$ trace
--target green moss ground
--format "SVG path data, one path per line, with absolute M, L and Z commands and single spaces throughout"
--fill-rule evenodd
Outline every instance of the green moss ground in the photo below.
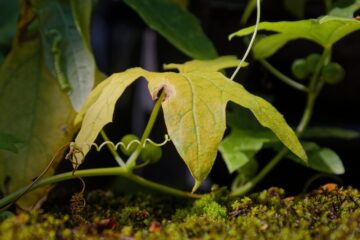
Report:
M 191 200 L 177 199 L 166 196 L 158 196 L 143 194 L 120 196 L 113 196 L 112 192 L 98 191 L 92 191 L 86 195 L 87 204 L 80 216 L 72 217 L 68 206 L 52 206 L 51 210 L 28 213 L 20 213 L 14 216 L 11 212 L 0 213 L 0 240 L 12 239 L 122 239 L 126 240 L 135 239 L 257 239 L 360 239 L 360 194 L 358 190 L 350 188 L 321 189 L 295 197 L 286 196 L 284 190 L 276 188 L 272 188 L 249 196 L 235 199 L 227 199 L 225 190 L 219 189 L 199 200 Z

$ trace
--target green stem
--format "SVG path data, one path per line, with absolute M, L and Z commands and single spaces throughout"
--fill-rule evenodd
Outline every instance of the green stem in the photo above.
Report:
M 287 148 L 283 148 L 264 168 L 252 179 L 243 185 L 232 191 L 230 194 L 231 197 L 234 197 L 243 195 L 247 193 L 263 179 L 277 164 L 288 152 Z
M 165 91 L 163 89 L 153 109 L 146 127 L 142 136 L 139 144 L 136 149 L 131 155 L 126 163 L 128 169 L 131 170 L 136 166 L 136 161 L 138 158 L 142 150 L 144 144 L 147 138 L 148 138 L 153 127 L 158 114 L 161 107 L 161 105 L 166 95 Z
M 320 74 L 322 66 L 327 62 L 329 57 L 331 53 L 331 50 L 326 48 L 323 53 L 320 60 L 315 69 L 314 73 L 311 77 L 308 90 L 306 106 L 300 122 L 299 123 L 296 129 L 297 136 L 300 136 L 305 129 L 309 123 L 312 115 L 316 98 L 321 89 L 322 88 L 318 86 L 322 86 L 320 79 Z M 268 174 L 280 161 L 289 151 L 287 148 L 284 148 L 277 153 L 269 162 L 255 177 L 245 184 L 237 188 L 231 192 L 230 196 L 234 197 L 246 194 Z
M 47 185 L 56 183 L 79 177 L 87 177 L 104 176 L 115 175 L 124 177 L 133 181 L 137 183 L 152 189 L 179 197 L 184 197 L 199 198 L 202 196 L 199 194 L 193 194 L 186 192 L 170 187 L 159 184 L 145 179 L 130 172 L 126 169 L 118 167 L 112 167 L 110 168 L 101 168 L 81 170 L 76 171 L 75 175 L 72 174 L 72 172 L 68 172 L 52 176 L 45 179 L 39 181 L 33 185 L 30 189 L 26 186 L 6 196 L 0 200 L 0 208 L 8 205 L 25 191 L 30 191 Z
M 121 167 L 126 167 L 126 164 L 125 163 L 120 156 L 116 150 L 114 146 L 107 144 L 106 144 L 109 150 L 113 156 L 114 158 Z M 101 130 L 101 135 L 105 141 L 109 141 L 110 143 L 110 141 L 104 130 Z
M 290 86 L 296 89 L 304 92 L 308 92 L 308 88 L 302 84 L 299 83 L 285 75 L 281 72 L 272 66 L 269 62 L 264 59 L 259 59 L 259 62 L 270 72 L 279 79 Z
M 256 36 L 258 31 L 258 26 L 260 21 L 261 11 L 261 7 L 260 0 L 258 0 L 256 1 L 257 5 L 257 10 L 256 23 L 252 37 L 245 53 L 239 64 L 233 73 L 230 79 L 233 80 L 234 80 L 235 76 L 236 76 L 240 69 L 247 57 L 250 52 L 255 41 Z

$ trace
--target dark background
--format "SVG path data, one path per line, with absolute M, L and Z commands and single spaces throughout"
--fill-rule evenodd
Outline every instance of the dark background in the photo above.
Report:
M 141 66 L 149 70 L 160 71 L 163 63 L 180 63 L 190 59 L 156 33 L 150 30 L 138 15 L 121 1 L 100 0 L 94 10 L 92 22 L 92 44 L 98 66 L 106 74 L 122 71 L 130 67 Z M 360 50 L 360 31 L 350 35 L 336 44 L 333 51 L 333 61 L 340 63 L 346 69 L 346 80 L 335 86 L 326 86 L 317 101 L 314 115 L 310 124 L 314 126 L 326 126 L 343 127 L 360 131 L 360 116 L 359 112 L 360 94 L 360 80 L 357 73 L 360 68 L 359 54 Z M 347 172 L 338 179 L 330 176 L 324 177 L 312 182 L 308 181 L 318 173 L 285 159 L 258 185 L 257 189 L 278 186 L 285 188 L 288 193 L 295 194 L 301 192 L 307 183 L 312 188 L 331 181 L 360 188 L 359 174 L 360 164 L 358 150 L 360 146 L 360 139 L 348 140 L 322 139 L 319 144 L 333 149 L 341 156 Z M 199 18 L 205 32 L 213 42 L 220 55 L 235 55 L 242 57 L 246 47 L 239 38 L 228 42 L 228 35 L 242 28 L 240 20 L 247 1 L 231 0 L 190 0 L 189 10 Z M 253 64 L 241 70 L 237 80 L 253 93 L 272 96 L 274 106 L 285 116 L 290 125 L 296 125 L 301 116 L 305 101 L 305 94 L 292 89 L 271 75 L 257 63 L 248 59 Z M 117 141 L 125 134 L 133 132 L 140 136 L 151 110 L 151 104 L 144 81 L 132 85 L 128 91 L 120 99 L 117 105 L 113 124 L 109 124 L 105 129 L 113 141 Z M 145 168 L 138 173 L 147 178 L 189 190 L 192 185 L 192 180 L 185 165 L 179 157 L 170 142 L 163 148 L 164 156 L 160 163 Z M 304 57 L 313 52 L 320 52 L 321 48 L 314 43 L 298 40 L 290 43 L 268 60 L 276 67 L 290 76 L 290 65 L 294 59 Z M 262 6 L 262 21 L 297 20 L 286 11 L 280 0 L 265 0 Z M 229 175 L 219 153 L 219 155 L 208 180 L 203 187 L 206 191 L 213 182 L 222 185 L 229 184 L 235 175 Z M 114 165 L 109 153 L 103 153 L 99 156 L 93 152 L 87 159 L 84 167 Z M 323 1 L 308 0 L 304 18 L 315 18 L 324 14 Z M 151 138 L 161 142 L 166 131 L 163 121 L 163 117 L 159 116 Z M 259 161 L 262 166 L 271 158 L 274 152 L 262 152 L 259 157 Z M 94 180 L 93 187 L 103 186 L 104 182 L 119 182 L 112 178 L 104 178 L 104 180 Z M 248 20 L 251 25 L 255 22 L 255 15 Z

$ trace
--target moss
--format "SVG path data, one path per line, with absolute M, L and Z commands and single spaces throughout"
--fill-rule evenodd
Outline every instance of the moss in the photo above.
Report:
M 219 219 L 225 219 L 227 216 L 227 211 L 226 207 L 222 206 L 214 200 L 214 199 L 211 195 L 207 195 L 202 198 L 197 200 L 196 200 L 191 208 L 179 209 L 176 212 L 172 219 L 175 221 L 180 221 L 187 217 L 198 217 L 205 216 L 209 218 L 214 220 Z
M 101 191 L 93 191 L 86 195 L 87 205 L 81 216 L 85 222 L 77 223 L 72 220 L 68 206 L 62 207 L 53 205 L 53 209 L 63 209 L 61 213 L 54 213 L 49 209 L 28 213 L 22 213 L 4 218 L 0 224 L 0 239 L 97 239 L 101 238 L 108 239 L 237 239 L 241 236 L 245 239 L 360 239 L 360 195 L 358 190 L 350 188 L 337 188 L 329 190 L 323 188 L 297 197 L 287 197 L 283 189 L 273 188 L 243 198 L 231 199 L 227 198 L 223 189 L 218 189 L 201 199 L 195 201 L 172 198 L 168 196 L 156 196 L 145 194 L 114 196 L 111 192 Z

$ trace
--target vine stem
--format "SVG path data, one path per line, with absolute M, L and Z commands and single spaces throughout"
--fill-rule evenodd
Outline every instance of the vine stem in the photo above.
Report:
M 108 145 L 107 143 L 107 146 L 109 150 L 118 164 L 122 167 L 126 167 L 126 164 L 125 163 L 116 150 L 112 145 Z M 101 130 L 101 135 L 105 141 L 110 141 L 107 135 L 104 130 Z
M 274 67 L 267 61 L 264 59 L 259 59 L 258 61 L 270 72 L 279 79 L 288 85 L 300 91 L 307 92 L 308 92 L 308 88 L 302 84 L 301 84 L 290 78 L 284 74 Z
M 309 86 L 309 90 L 307 96 L 307 100 L 303 115 L 296 129 L 297 136 L 300 136 L 305 129 L 309 123 L 313 112 L 315 101 L 321 89 L 322 85 L 321 81 L 318 81 L 320 73 L 322 67 L 328 60 L 331 53 L 331 49 L 325 48 L 322 55 L 320 60 L 316 67 L 313 75 L 310 80 Z M 252 179 L 243 185 L 233 190 L 230 194 L 230 196 L 234 197 L 243 195 L 247 193 L 267 175 L 281 160 L 282 158 L 286 156 L 289 151 L 285 146 L 283 149 L 278 152 L 260 172 Z
M 55 175 L 39 181 L 33 185 L 29 190 L 28 187 L 24 187 L 6 196 L 0 200 L 0 207 L 2 207 L 10 204 L 20 195 L 25 191 L 30 191 L 47 185 L 56 183 L 80 177 L 87 177 L 106 176 L 115 175 L 124 177 L 137 183 L 152 189 L 165 193 L 180 197 L 201 198 L 202 195 L 198 194 L 193 194 L 154 182 L 145 179 L 128 171 L 127 169 L 119 167 L 113 167 L 109 168 L 101 168 L 81 170 L 77 170 L 75 176 L 70 172 Z
M 249 54 L 255 41 L 256 36 L 258 31 L 258 26 L 260 21 L 261 11 L 261 7 L 260 0 L 257 0 L 256 2 L 257 8 L 256 23 L 253 34 L 247 49 L 244 55 L 239 64 L 233 73 L 230 79 L 233 80 L 239 71 L 244 62 Z
M 146 127 L 140 140 L 140 144 L 138 145 L 136 149 L 130 156 L 126 163 L 127 168 L 131 171 L 136 165 L 136 161 L 138 158 L 142 150 L 144 144 L 146 140 L 149 136 L 159 112 L 162 103 L 165 98 L 166 94 L 164 90 L 162 90 L 160 95 L 156 102 L 156 103 L 153 109 Z

